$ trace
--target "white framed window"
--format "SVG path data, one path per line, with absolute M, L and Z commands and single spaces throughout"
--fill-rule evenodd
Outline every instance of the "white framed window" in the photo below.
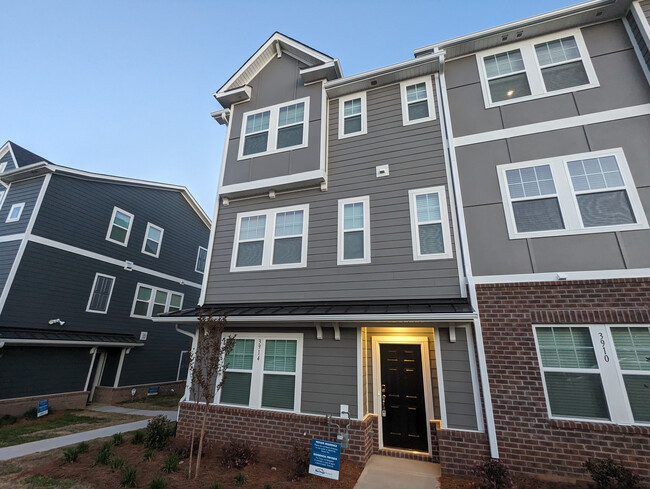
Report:
M 86 312 L 105 314 L 107 313 L 115 281 L 115 277 L 99 273 L 96 273 L 90 295 L 86 310 Z
M 432 81 L 430 75 L 400 83 L 401 101 L 402 107 L 403 125 L 409 125 L 436 119 Z
M 195 267 L 195 271 L 199 273 L 203 274 L 205 270 L 207 259 L 207 248 L 199 247 L 198 250 L 196 262 Z
M 19 221 L 23 211 L 25 204 L 24 202 L 18 203 L 12 205 L 9 211 L 6 219 L 6 223 L 15 222 Z
M 627 230 L 648 228 L 648 223 L 622 148 L 612 149 L 545 159 L 501 165 L 497 169 L 509 235 L 511 239 Z
M 238 159 L 248 158 L 306 147 L 308 143 L 309 97 L 244 113 L 242 117 L 242 124 Z
M 573 29 L 488 50 L 476 54 L 486 108 L 527 100 L 597 87 L 599 83 L 580 29 Z
M 127 246 L 134 218 L 133 214 L 132 214 L 117 207 L 114 207 L 106 237 L 105 239 L 109 241 L 123 246 Z
M 0 173 L 2 173 L 6 170 L 7 164 L 6 162 L 2 162 L 4 163 L 0 163 Z
M 164 229 L 155 225 L 151 223 L 147 223 L 147 226 L 143 243 L 141 252 L 157 258 L 160 252 L 161 244 L 164 232 Z
M 337 264 L 342 265 L 363 264 L 370 263 L 371 259 L 370 253 L 371 249 L 370 242 L 370 215 L 369 196 L 344 199 L 338 200 L 338 215 Z
M 137 286 L 131 313 L 131 317 L 138 317 L 147 318 L 164 313 L 177 311 L 182 308 L 184 294 L 177 292 L 155 287 L 149 285 L 138 283 Z
M 650 327 L 637 325 L 600 325 L 534 326 L 536 346 L 542 374 L 549 417 L 560 419 L 599 421 L 626 425 L 635 424 L 650 424 L 650 405 L 648 398 L 647 386 L 650 381 Z
M 339 125 L 338 135 L 339 139 L 365 134 L 367 133 L 367 115 L 366 92 L 358 93 L 339 98 L 339 110 L 338 127 Z
M 421 189 L 409 190 L 409 200 L 413 255 L 413 260 L 445 259 L 453 257 L 445 190 L 444 185 Z
M 308 221 L 309 205 L 303 205 L 242 213 L 238 213 L 231 263 L 231 271 L 246 271 L 303 267 L 307 264 Z
M 303 341 L 303 333 L 285 333 L 253 334 L 247 333 L 235 333 L 235 344 L 232 352 L 224 359 L 227 366 L 224 383 L 219 392 L 219 404 L 242 406 L 260 409 L 282 410 L 300 412 Z

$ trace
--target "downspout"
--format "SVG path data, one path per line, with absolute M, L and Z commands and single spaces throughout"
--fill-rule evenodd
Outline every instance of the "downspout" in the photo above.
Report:
M 435 48 L 434 52 L 439 52 L 439 78 L 441 86 L 441 118 L 444 122 L 444 127 L 446 135 L 453 189 L 456 200 L 456 211 L 466 278 L 471 306 L 478 315 L 474 320 L 475 333 L 482 392 L 485 410 L 486 422 L 491 458 L 499 458 L 497 439 L 489 382 L 488 372 L 486 359 L 475 284 L 472 272 L 468 242 L 458 173 L 456 155 L 453 140 L 453 131 L 450 118 L 445 76 L 444 71 L 445 53 Z

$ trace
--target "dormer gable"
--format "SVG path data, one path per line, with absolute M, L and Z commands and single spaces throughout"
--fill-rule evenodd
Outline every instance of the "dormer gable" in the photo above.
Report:
M 25 149 L 11 141 L 7 141 L 0 149 L 0 173 L 4 173 L 21 167 L 40 162 L 48 162 L 45 159 Z

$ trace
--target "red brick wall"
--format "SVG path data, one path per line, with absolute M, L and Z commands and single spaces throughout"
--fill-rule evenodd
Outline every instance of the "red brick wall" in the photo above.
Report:
M 437 436 L 439 447 L 439 456 L 442 473 L 446 475 L 470 475 L 475 464 L 490 456 L 487 433 L 449 430 L 442 429 L 437 431 Z
M 78 391 L 72 392 L 29 397 L 0 400 L 0 416 L 7 414 L 20 417 L 28 410 L 37 407 L 39 400 L 48 399 L 49 411 L 59 411 L 69 409 L 85 409 L 89 391 Z
M 600 423 L 568 422 L 549 419 L 531 324 L 592 324 L 639 323 L 650 324 L 650 279 L 620 279 L 616 280 L 571 281 L 505 284 L 483 284 L 476 286 L 487 361 L 500 456 L 513 470 L 537 474 L 552 474 L 573 478 L 586 479 L 587 475 L 580 465 L 589 457 L 602 457 L 610 455 L 639 472 L 645 480 L 650 480 L 650 427 L 625 427 Z M 440 452 L 442 461 L 447 451 L 440 432 Z
M 180 394 L 184 393 L 185 389 L 185 381 L 179 381 L 160 383 L 144 384 L 114 388 L 105 386 L 97 386 L 95 392 L 93 399 L 93 403 L 100 403 L 113 404 L 131 399 L 131 390 L 136 387 L 136 393 L 134 397 L 136 399 L 146 398 L 149 387 L 159 386 L 159 395 L 163 395 L 175 393 Z

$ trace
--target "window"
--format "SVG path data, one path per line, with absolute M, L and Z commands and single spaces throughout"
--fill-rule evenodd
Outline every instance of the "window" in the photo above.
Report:
M 369 206 L 369 196 L 338 200 L 338 255 L 337 264 L 341 265 L 370 263 L 370 229 Z
M 7 164 L 6 162 L 2 162 L 4 163 L 0 163 L 0 173 L 2 173 L 6 170 Z
M 261 270 L 275 268 L 293 268 L 306 266 L 307 254 L 308 205 L 290 207 L 243 213 L 238 214 L 231 264 L 231 271 Z
M 367 133 L 367 121 L 366 98 L 366 93 L 363 92 L 339 98 L 339 139 Z
M 25 202 L 21 203 L 13 204 L 8 213 L 6 220 L 7 223 L 19 221 L 22 214 L 23 208 L 24 210 Z
M 149 317 L 156 316 L 163 313 L 178 311 L 182 308 L 183 294 L 138 283 L 131 314 L 132 317 Z
M 164 231 L 163 229 L 148 222 L 141 252 L 155 257 L 159 257 L 161 243 Z
M 435 113 L 433 91 L 431 77 L 428 76 L 400 83 L 403 122 L 403 125 L 408 125 L 435 119 Z
M 575 326 L 539 326 L 535 328 L 536 339 L 549 413 L 553 418 L 584 419 L 611 422 L 619 424 L 650 423 L 650 404 L 648 400 L 647 386 L 650 381 L 650 328 L 646 326 L 603 325 Z
M 308 143 L 308 132 L 309 98 L 303 98 L 289 103 L 281 104 L 254 111 L 243 113 L 241 139 L 238 159 L 245 158 L 305 147 Z
M 521 238 L 647 228 L 647 221 L 622 150 L 622 148 L 498 166 L 497 170 L 504 202 L 504 208 L 510 239 Z
M 107 233 L 106 240 L 119 244 L 127 247 L 133 221 L 133 215 L 117 207 L 114 207 L 109 228 Z
M 207 257 L 207 249 L 199 246 L 198 250 L 196 263 L 195 267 L 195 271 L 199 273 L 204 273 L 206 265 Z
M 444 186 L 440 186 L 409 191 L 409 198 L 413 253 L 414 260 L 453 258 L 446 199 Z
M 219 392 L 219 403 L 266 409 L 300 411 L 300 396 L 302 353 L 302 334 L 237 334 L 233 351 L 224 359 L 227 366 L 224 383 Z
M 86 311 L 89 312 L 105 314 L 107 313 L 115 281 L 115 277 L 97 273 L 95 277 Z
M 486 107 L 501 105 L 520 100 L 526 100 L 578 90 L 597 87 L 598 81 L 580 30 L 576 29 L 510 45 L 510 49 L 506 51 L 501 48 L 495 48 L 477 55 Z

